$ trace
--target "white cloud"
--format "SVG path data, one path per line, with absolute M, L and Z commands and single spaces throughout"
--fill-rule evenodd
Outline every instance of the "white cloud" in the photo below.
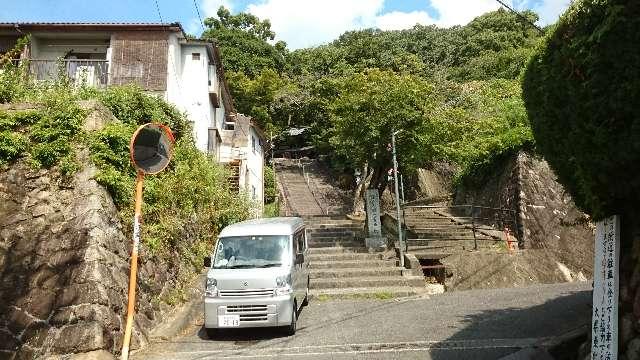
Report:
M 436 23 L 438 26 L 445 27 L 449 27 L 455 25 L 465 25 L 476 17 L 490 11 L 498 9 L 501 5 L 495 0 L 430 0 L 431 5 L 438 11 L 439 17 Z M 512 1 L 506 1 L 504 2 L 510 5 Z
M 288 43 L 289 47 L 293 49 L 321 44 L 333 40 L 345 31 L 375 26 L 376 15 L 382 10 L 384 0 L 335 0 L 313 1 L 289 0 L 266 0 L 258 4 L 250 4 L 246 10 L 262 19 L 270 19 L 273 29 L 277 35 L 278 39 L 282 39 Z
M 427 12 L 423 11 L 404 12 L 395 11 L 375 17 L 375 26 L 383 30 L 400 30 L 410 28 L 417 24 L 425 25 L 434 23 L 435 21 Z
M 532 10 L 539 14 L 540 18 L 539 22 L 543 25 L 553 24 L 558 20 L 560 15 L 568 8 L 570 4 L 570 0 L 544 0 L 536 4 L 535 4 Z
M 495 0 L 410 0 L 422 2 L 426 8 L 428 4 L 438 12 L 437 16 L 432 16 L 425 11 L 419 10 L 410 12 L 394 11 L 383 13 L 384 4 L 400 0 L 325 0 L 321 1 L 301 0 L 253 0 L 245 9 L 234 9 L 251 13 L 262 19 L 269 19 L 278 39 L 286 41 L 290 49 L 313 46 L 332 41 L 346 31 L 374 27 L 386 30 L 395 30 L 411 28 L 416 24 L 428 25 L 433 24 L 442 27 L 449 27 L 455 25 L 464 25 L 484 13 L 498 9 L 502 6 Z M 540 14 L 542 24 L 553 23 L 567 7 L 570 0 L 503 0 L 509 5 L 521 10 L 530 8 Z M 232 10 L 239 3 L 234 0 L 200 0 L 203 17 L 215 16 L 220 4 Z
M 220 6 L 223 6 L 232 11 L 233 7 L 232 6 L 232 2 L 229 0 L 202 0 L 200 3 L 200 10 L 202 14 L 203 18 L 210 17 L 217 17 L 217 12 Z

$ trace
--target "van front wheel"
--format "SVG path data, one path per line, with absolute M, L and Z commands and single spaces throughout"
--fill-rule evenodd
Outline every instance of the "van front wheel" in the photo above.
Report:
M 215 328 L 205 328 L 206 333 L 208 338 L 212 340 L 219 336 L 219 329 Z
M 292 314 L 292 318 L 291 323 L 290 325 L 286 327 L 286 332 L 288 336 L 290 336 L 295 335 L 297 328 L 297 305 L 295 301 L 294 301 L 293 305 Z
M 302 306 L 304 307 L 308 306 L 309 302 L 309 285 L 310 281 L 308 278 L 306 289 L 305 296 L 302 302 Z

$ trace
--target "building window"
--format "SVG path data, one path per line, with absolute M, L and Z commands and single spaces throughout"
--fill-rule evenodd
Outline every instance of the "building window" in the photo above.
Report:
M 256 140 L 254 136 L 251 136 L 252 142 L 252 149 L 255 154 L 257 151 Z
M 255 200 L 257 198 L 256 187 L 252 185 L 252 198 Z
M 201 60 L 200 59 L 200 53 L 192 53 L 192 60 L 197 61 Z

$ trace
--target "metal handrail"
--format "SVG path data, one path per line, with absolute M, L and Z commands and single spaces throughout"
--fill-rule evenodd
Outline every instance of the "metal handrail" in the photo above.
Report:
M 306 173 L 305 170 L 305 165 L 307 165 L 308 164 L 303 164 L 299 158 L 298 161 L 298 165 L 301 169 L 303 177 L 311 194 L 319 208 L 322 213 L 328 215 L 328 208 L 326 209 L 322 206 L 321 202 L 318 200 L 318 196 L 314 190 L 310 183 L 310 178 L 307 171 Z
M 54 60 L 48 59 L 35 59 L 26 58 L 22 59 L 14 59 L 10 61 L 15 65 L 19 66 L 23 64 L 28 66 L 28 70 L 31 75 L 36 81 L 58 80 L 61 75 L 65 76 L 74 83 L 81 85 L 85 85 L 97 87 L 105 87 L 108 85 L 110 76 L 109 61 L 104 59 L 58 59 Z
M 411 212 L 406 211 L 412 209 L 432 209 L 436 215 L 450 217 L 452 222 L 451 227 L 462 225 L 469 226 L 473 234 L 474 250 L 478 250 L 478 241 L 493 240 L 489 239 L 478 238 L 477 233 L 482 232 L 486 235 L 494 237 L 494 235 L 484 233 L 483 230 L 505 231 L 505 237 L 504 241 L 511 242 L 507 237 L 507 231 L 517 234 L 517 224 L 516 211 L 512 209 L 483 206 L 473 204 L 441 205 L 413 205 L 403 204 L 402 209 L 402 224 L 405 230 L 411 230 L 407 225 L 407 218 L 411 218 Z M 439 209 L 466 209 L 470 210 L 470 216 L 457 216 L 454 214 L 440 214 L 434 210 Z M 493 216 L 482 216 L 482 214 L 475 215 L 478 211 L 489 211 L 493 212 Z M 447 229 L 446 225 L 445 227 L 423 228 L 426 230 L 434 230 Z M 483 224 L 483 222 L 492 222 L 493 220 L 500 229 L 497 229 L 492 225 Z M 463 239 L 448 238 L 448 240 L 461 240 Z M 436 219 L 439 217 L 433 217 L 429 219 Z M 416 227 L 416 229 L 424 229 L 422 228 Z M 417 239 L 407 239 L 411 241 Z

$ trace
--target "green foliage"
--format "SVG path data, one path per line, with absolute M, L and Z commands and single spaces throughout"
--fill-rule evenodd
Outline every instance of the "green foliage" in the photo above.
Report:
M 217 13 L 217 18 L 208 18 L 203 22 L 208 29 L 202 34 L 202 38 L 215 40 L 223 57 L 224 68 L 231 71 L 241 72 L 251 77 L 257 76 L 263 69 L 268 68 L 280 72 L 284 66 L 284 59 L 286 52 L 286 45 L 283 41 L 272 45 L 267 40 L 273 40 L 275 35 L 271 29 L 271 23 L 267 20 L 261 21 L 253 15 L 246 13 L 231 15 L 228 9 L 220 7 Z
M 264 203 L 271 203 L 275 201 L 277 196 L 277 189 L 276 178 L 275 173 L 272 167 L 266 166 L 264 168 Z
M 0 131 L 0 166 L 4 165 L 17 159 L 20 155 L 26 151 L 28 144 L 28 140 L 25 135 L 21 134 L 21 133 L 4 130 L 5 131 Z
M 4 54 L 0 54 L 0 103 L 8 103 L 13 99 L 18 97 L 23 93 L 24 89 L 22 80 L 28 75 L 28 64 L 16 65 L 14 62 L 19 56 L 24 47 L 28 45 L 30 41 L 30 35 L 18 39 L 15 46 Z
M 250 114 L 263 128 L 274 123 L 270 113 L 269 108 L 279 90 L 286 86 L 287 81 L 281 77 L 274 70 L 268 69 L 264 69 L 253 79 L 241 72 L 235 72 L 231 71 L 227 72 L 227 78 L 230 84 L 235 107 L 239 113 Z
M 102 101 L 121 122 L 131 125 L 141 125 L 150 122 L 162 123 L 168 125 L 176 137 L 181 137 L 190 131 L 185 116 L 179 112 L 176 108 L 168 104 L 160 98 L 145 94 L 139 86 L 135 85 L 127 85 L 119 87 L 109 87 L 105 91 L 97 93 L 97 97 Z
M 13 130 L 18 129 L 22 127 L 31 125 L 39 121 L 43 116 L 42 112 L 35 110 L 21 110 L 16 111 L 12 111 L 11 113 L 4 111 L 0 111 L 0 130 Z
M 189 137 L 184 137 L 176 143 L 171 165 L 167 170 L 153 177 L 148 177 L 145 182 L 144 205 L 145 227 L 143 237 L 152 251 L 164 251 L 171 249 L 197 246 L 202 243 L 213 245 L 214 238 L 224 226 L 245 219 L 249 211 L 249 204 L 247 198 L 238 196 L 229 190 L 227 181 L 228 173 L 222 165 L 215 163 L 196 148 Z M 194 257 L 190 259 L 195 267 L 200 265 L 201 258 Z M 194 253 L 190 250 L 187 254 Z
M 137 126 L 133 124 L 127 124 L 119 122 L 108 123 L 102 130 L 90 134 L 89 146 L 91 151 L 91 160 L 97 166 L 99 170 L 95 177 L 96 181 L 105 187 L 111 195 L 116 205 L 122 208 L 130 204 L 133 190 L 135 172 L 130 164 L 129 155 L 129 145 L 130 139 Z
M 132 231 L 134 185 L 136 174 L 129 161 L 129 144 L 132 134 L 139 125 L 149 122 L 160 122 L 170 126 L 177 138 L 174 156 L 168 168 L 161 174 L 145 178 L 143 244 L 153 261 L 165 263 L 173 269 L 173 281 L 187 282 L 201 266 L 202 259 L 210 249 L 220 229 L 230 223 L 245 219 L 251 211 L 248 198 L 236 195 L 228 187 L 228 174 L 223 166 L 214 162 L 196 149 L 186 117 L 161 99 L 144 93 L 140 88 L 134 86 L 116 87 L 100 90 L 73 86 L 64 75 L 51 82 L 33 82 L 31 78 L 9 68 L 10 71 L 1 71 L 0 75 L 0 89 L 19 88 L 4 100 L 32 102 L 39 110 L 19 111 L 0 111 L 0 166 L 5 166 L 23 156 L 34 167 L 56 167 L 63 180 L 70 177 L 82 167 L 75 152 L 80 148 L 88 149 L 91 161 L 98 169 L 94 179 L 108 190 L 120 212 L 125 228 Z M 85 132 L 82 128 L 87 113 L 78 106 L 79 99 L 101 100 L 119 120 L 108 123 L 99 131 Z M 183 300 L 184 290 L 180 284 L 163 299 L 172 302 Z M 8 63 L 1 69 L 13 66 Z
M 411 75 L 397 75 L 391 72 L 373 69 L 363 73 L 359 73 L 347 78 L 340 84 L 338 96 L 331 106 L 332 116 L 331 120 L 332 126 L 330 142 L 338 154 L 350 159 L 352 167 L 360 167 L 367 163 L 373 167 L 388 168 L 391 163 L 391 154 L 388 148 L 393 130 L 404 130 L 397 138 L 397 147 L 402 156 L 402 164 L 407 167 L 419 165 L 430 153 L 429 147 L 422 143 L 421 139 L 426 130 L 425 116 L 433 107 L 433 87 L 422 79 Z
M 402 74 L 408 73 L 430 78 L 447 78 L 459 81 L 491 79 L 496 78 L 516 79 L 526 64 L 528 57 L 540 38 L 539 32 L 508 11 L 499 10 L 481 15 L 465 26 L 444 29 L 433 26 L 416 26 L 410 29 L 398 31 L 383 31 L 372 29 L 346 32 L 331 44 L 314 48 L 297 50 L 288 55 L 287 70 L 290 75 L 299 75 L 310 74 L 318 76 L 339 75 L 351 72 L 360 72 L 369 68 L 378 68 Z M 538 16 L 531 12 L 523 12 L 524 16 L 535 22 Z
M 439 94 L 451 94 L 440 99 L 443 104 L 456 104 L 456 106 L 450 106 L 440 105 L 437 112 L 432 115 L 432 124 L 429 136 L 435 144 L 437 157 L 454 162 L 465 168 L 474 168 L 492 162 L 494 157 L 499 156 L 504 153 L 511 153 L 522 147 L 533 143 L 533 139 L 520 92 L 520 85 L 517 81 L 509 80 L 492 80 L 483 82 L 471 82 L 463 84 L 447 83 L 444 89 L 440 89 Z
M 640 53 L 636 47 L 640 42 L 640 3 L 626 0 L 583 0 L 575 2 L 532 57 L 523 80 L 523 89 L 526 106 L 538 147 L 557 173 L 559 179 L 572 195 L 577 205 L 597 220 L 615 213 L 637 214 L 637 205 L 640 200 L 640 121 Z
M 42 98 L 44 108 L 40 110 L 35 110 L 8 112 L 0 112 L 0 129 L 3 133 L 2 148 L 0 152 L 0 163 L 7 164 L 25 155 L 29 156 L 28 160 L 34 167 L 44 167 L 48 168 L 59 164 L 61 159 L 66 158 L 63 172 L 67 173 L 79 167 L 72 165 L 75 154 L 72 144 L 82 132 L 81 124 L 86 114 L 71 100 L 66 93 L 57 94 L 47 93 L 47 96 Z
M 83 121 L 86 115 L 85 111 L 81 109 L 73 102 L 68 102 L 69 99 L 65 96 L 50 98 L 44 111 L 41 118 L 29 128 L 29 135 L 32 145 L 30 149 L 30 156 L 32 161 L 36 164 L 47 168 L 56 165 L 62 157 L 73 156 L 74 152 L 72 145 L 76 137 L 81 131 Z
M 276 217 L 280 216 L 280 213 L 279 202 L 275 201 L 273 202 L 264 204 L 263 217 L 267 218 L 272 217 Z

